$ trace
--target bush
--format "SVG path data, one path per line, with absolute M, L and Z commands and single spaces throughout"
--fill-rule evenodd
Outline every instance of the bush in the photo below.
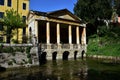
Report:
M 23 47 L 16 47 L 15 50 L 17 52 L 22 52 L 22 54 L 25 50 L 25 48 Z
M 0 43 L 0 53 L 2 53 L 3 47 L 2 43 L 1 45 Z
M 16 63 L 16 60 L 14 59 L 11 60 L 15 63 Z
M 2 50 L 2 52 L 9 53 L 13 53 L 14 51 L 13 47 L 3 47 Z
M 22 60 L 26 65 L 27 63 L 28 62 L 24 60 L 26 59 L 22 59 Z
M 28 59 L 28 63 L 32 64 L 32 61 L 30 51 L 31 47 L 27 47 L 26 50 L 27 57 Z
M 13 65 L 13 63 L 14 62 L 10 61 L 9 60 L 8 65 Z
M 28 58 L 28 63 L 32 64 L 32 59 L 30 58 Z
M 26 49 L 26 53 L 29 54 L 30 52 L 31 47 L 27 47 Z

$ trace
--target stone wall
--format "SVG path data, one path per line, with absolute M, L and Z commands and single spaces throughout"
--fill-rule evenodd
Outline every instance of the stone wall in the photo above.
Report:
M 1 46 L 0 59 L 0 66 L 8 68 L 10 67 L 14 67 L 25 66 L 31 65 L 32 61 L 32 57 L 31 56 L 30 51 L 33 47 L 33 45 L 31 44 L 1 44 L 2 48 Z
M 42 59 L 42 60 L 40 58 L 40 61 L 48 60 L 53 60 L 53 55 L 55 60 L 59 59 L 63 59 L 63 55 L 64 57 L 65 55 L 66 59 L 70 59 L 71 58 L 76 59 L 82 57 L 82 53 L 84 53 L 83 55 L 85 58 L 86 54 L 85 55 L 86 51 L 86 46 L 81 46 L 74 48 L 73 47 L 75 46 L 72 46 L 72 48 L 68 48 L 64 47 L 60 48 L 55 48 L 51 47 L 53 48 L 43 47 L 41 45 L 41 50 L 39 51 L 42 51 L 42 53 L 40 52 L 38 55 L 39 49 L 38 51 L 38 46 L 37 46 L 30 44 L 2 44 L 2 47 L 0 47 L 2 50 L 0 54 L 0 65 L 3 67 L 9 68 L 10 67 L 28 66 L 33 65 L 39 65 L 39 54 L 40 56 Z M 4 52 L 4 49 L 8 49 L 9 50 L 8 52 Z M 66 51 L 69 54 L 67 55 L 66 56 Z M 43 56 L 44 58 L 44 59 L 42 58 Z M 45 56 L 44 54 L 45 52 Z

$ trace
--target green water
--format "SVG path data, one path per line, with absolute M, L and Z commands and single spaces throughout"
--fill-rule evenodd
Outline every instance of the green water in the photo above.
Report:
M 7 71 L 5 72 L 1 72 L 0 75 L 0 80 L 120 80 L 119 75 L 120 77 L 120 64 L 114 63 L 114 61 L 104 60 L 95 60 L 89 59 L 83 60 L 79 59 L 75 60 L 71 59 L 72 60 L 65 61 L 61 60 L 51 61 L 47 61 L 47 63 L 41 66 L 35 66 L 27 68 L 21 67 L 22 68 L 7 69 Z

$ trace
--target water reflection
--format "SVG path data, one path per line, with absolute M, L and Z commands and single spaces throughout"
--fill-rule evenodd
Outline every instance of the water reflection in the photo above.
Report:
M 51 61 L 47 61 L 47 63 L 43 65 L 42 65 L 39 67 L 40 66 L 36 66 L 28 68 L 10 69 L 3 73 L 0 73 L 0 80 L 119 80 L 120 72 L 120 65 L 118 64 L 113 66 L 109 65 L 110 66 L 105 65 L 105 63 L 103 64 L 100 62 L 93 61 L 89 60 L 90 61 L 84 61 L 80 59 L 77 60 L 71 60 L 65 61 L 67 60 L 62 61 L 62 60 Z

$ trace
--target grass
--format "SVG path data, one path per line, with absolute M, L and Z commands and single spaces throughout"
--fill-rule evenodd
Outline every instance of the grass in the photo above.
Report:
M 87 55 L 97 55 L 110 56 L 119 56 L 120 58 L 120 41 L 118 39 L 114 39 L 106 37 L 97 37 L 93 38 L 90 38 L 89 41 L 88 46 L 88 50 Z

